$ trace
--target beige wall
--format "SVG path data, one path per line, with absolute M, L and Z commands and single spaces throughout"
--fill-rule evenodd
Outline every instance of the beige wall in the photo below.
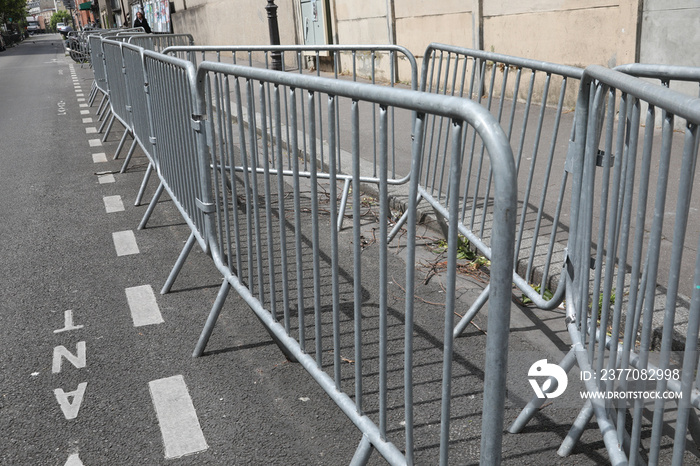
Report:
M 526 2 L 510 2 L 506 0 L 486 0 L 484 4 L 484 49 L 514 55 L 576 66 L 585 66 L 589 64 L 597 64 L 609 67 L 633 61 L 635 56 L 637 23 L 639 18 L 638 8 L 639 0 L 533 0 Z
M 267 13 L 265 9 L 267 2 L 263 0 L 175 0 L 175 12 L 172 16 L 173 28 L 176 33 L 191 33 L 197 45 L 254 45 L 270 43 Z M 297 15 L 294 0 L 276 0 L 281 43 L 296 43 L 295 19 Z

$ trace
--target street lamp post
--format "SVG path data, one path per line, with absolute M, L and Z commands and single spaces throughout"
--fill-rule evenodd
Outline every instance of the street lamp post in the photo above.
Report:
M 268 0 L 265 8 L 267 12 L 269 29 L 270 39 L 271 45 L 280 45 L 279 30 L 277 16 L 277 5 L 275 5 L 274 0 Z M 282 70 L 281 57 L 280 52 L 271 52 L 272 65 L 272 69 L 277 70 Z

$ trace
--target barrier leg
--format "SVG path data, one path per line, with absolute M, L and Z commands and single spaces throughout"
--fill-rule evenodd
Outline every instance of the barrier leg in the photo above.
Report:
M 112 113 L 106 128 L 105 133 L 102 139 L 102 142 L 106 142 L 108 136 L 112 128 L 115 118 L 116 114 Z
M 110 109 L 106 111 L 105 117 L 99 129 L 98 130 L 99 133 L 102 133 L 104 131 L 105 127 L 110 121 L 111 119 L 106 116 L 111 114 L 111 109 Z M 112 118 L 113 120 L 113 115 Z
M 120 171 L 120 173 L 125 173 L 127 167 L 135 150 L 137 143 L 136 139 L 135 138 L 132 142 L 131 146 L 128 153 L 123 165 Z M 116 157 L 116 152 L 115 154 L 115 159 Z
M 103 96 L 97 109 L 96 113 L 98 116 L 98 120 L 101 120 L 103 116 L 102 114 L 103 110 L 103 107 L 107 96 L 105 95 L 107 94 L 103 94 Z
M 109 101 L 106 95 L 104 95 L 102 100 L 97 112 L 98 116 L 98 120 L 102 121 L 111 110 L 109 105 Z
M 398 233 L 406 222 L 408 218 L 408 211 L 405 211 L 396 223 L 390 232 L 388 236 L 388 243 L 392 242 L 394 238 Z M 417 203 L 423 198 L 419 193 Z
M 137 229 L 140 230 L 144 229 L 154 209 L 157 204 L 160 197 L 164 189 L 164 184 L 161 182 L 154 195 L 146 211 L 142 220 Z
M 93 104 L 98 92 L 97 87 L 95 82 L 94 80 L 91 86 L 91 89 L 88 100 L 88 105 L 91 107 Z
M 369 439 L 366 435 L 363 435 L 361 440 L 351 461 L 349 466 L 363 466 L 367 464 L 370 458 L 373 449 L 371 443 Z
M 174 282 L 183 266 L 185 261 L 192 249 L 195 243 L 196 238 L 193 232 L 192 232 L 189 237 L 178 258 L 165 283 L 160 293 L 165 294 L 169 292 Z
M 568 456 L 571 452 L 580 438 L 584 431 L 586 426 L 590 421 L 594 414 L 592 403 L 590 401 L 586 401 L 578 416 L 574 421 L 568 433 L 557 452 L 559 456 L 564 457 Z
M 453 338 L 457 338 L 471 322 L 476 315 L 482 308 L 487 301 L 489 297 L 490 293 L 490 284 L 484 288 L 482 292 L 471 306 L 467 312 L 461 319 L 455 327 L 453 331 Z
M 203 353 L 205 348 L 212 333 L 230 288 L 229 283 L 225 278 L 222 285 L 200 336 L 193 353 L 193 357 L 200 357 Z
M 514 434 L 519 433 L 525 426 L 535 415 L 547 400 L 547 398 L 539 398 L 535 396 L 531 400 L 521 412 L 517 418 L 508 429 L 508 432 Z M 567 373 L 571 370 L 575 363 L 575 353 L 571 349 L 558 365 Z M 555 379 L 550 382 L 550 388 L 548 392 L 556 390 Z
M 352 184 L 351 180 L 346 180 L 343 188 L 338 215 L 337 224 L 337 231 L 341 230 L 347 204 L 349 193 L 350 188 Z
M 124 133 L 121 138 L 117 148 L 113 157 L 113 160 L 117 160 L 120 153 L 123 147 L 125 141 L 129 133 L 129 129 L 125 129 Z M 104 139 L 103 137 L 103 141 L 104 143 L 109 132 L 109 129 L 105 134 Z M 120 172 L 123 173 L 123 171 Z
M 153 171 L 153 164 L 149 162 L 148 168 L 147 168 L 134 204 L 136 206 L 140 206 L 148 182 Z

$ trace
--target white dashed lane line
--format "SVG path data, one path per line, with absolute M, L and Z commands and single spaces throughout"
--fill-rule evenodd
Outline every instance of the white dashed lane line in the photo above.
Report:
M 127 231 L 114 232 L 112 234 L 116 252 L 118 256 L 130 255 L 139 253 L 139 249 L 136 241 L 135 236 L 132 230 L 125 230 Z
M 97 147 L 102 146 L 102 142 L 101 139 L 89 139 L 88 142 L 90 147 Z
M 120 195 L 114 195 L 112 196 L 105 196 L 103 199 L 105 205 L 106 213 L 110 213 L 121 212 L 125 210 L 124 205 L 122 199 Z
M 125 289 L 125 291 L 134 327 L 137 327 L 149 325 L 160 324 L 164 322 L 152 288 L 149 284 Z
M 178 458 L 190 454 L 206 450 L 208 446 L 200 425 L 197 415 L 182 374 L 172 377 L 156 380 L 149 382 L 149 388 L 162 434 L 165 450 L 165 459 Z
M 105 153 L 94 153 L 96 154 L 92 154 L 93 162 L 96 163 L 102 163 L 107 162 L 107 158 Z
M 98 180 L 100 184 L 114 183 L 115 179 L 113 175 L 111 174 L 107 174 L 103 175 L 98 175 Z

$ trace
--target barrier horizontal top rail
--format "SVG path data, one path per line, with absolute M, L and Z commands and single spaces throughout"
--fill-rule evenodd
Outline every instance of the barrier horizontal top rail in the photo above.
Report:
M 673 65 L 633 63 L 631 64 L 620 65 L 614 68 L 617 71 L 633 76 L 644 78 L 652 78 L 659 79 L 663 81 L 679 81 L 700 82 L 700 67 Z
M 516 178 L 512 153 L 501 127 L 483 107 L 467 100 L 415 91 L 223 63 L 203 62 L 197 67 L 197 108 L 194 114 L 201 153 L 207 153 L 207 186 L 198 204 L 206 212 L 211 254 L 225 280 L 194 353 L 201 355 L 231 286 L 242 296 L 284 350 L 297 359 L 364 434 L 355 458 L 363 464 L 374 447 L 392 464 L 412 464 L 415 456 L 413 391 L 424 386 L 412 380 L 413 312 L 417 178 L 411 178 L 407 242 L 406 287 L 407 300 L 400 326 L 402 346 L 394 349 L 401 355 L 397 361 L 387 357 L 388 333 L 387 275 L 388 225 L 380 220 L 377 244 L 380 270 L 378 311 L 379 325 L 379 381 L 363 373 L 363 351 L 371 344 L 362 332 L 363 308 L 361 199 L 359 189 L 352 192 L 352 231 L 339 231 L 334 227 L 338 213 L 336 202 L 338 177 L 331 157 L 327 180 L 317 177 L 316 159 L 310 159 L 310 180 L 302 182 L 298 157 L 293 160 L 291 177 L 280 170 L 284 162 L 281 147 L 270 144 L 290 125 L 291 145 L 295 151 L 305 137 L 312 146 L 322 131 L 332 152 L 344 133 L 351 134 L 353 163 L 348 169 L 354 182 L 360 181 L 360 120 L 364 117 L 363 104 L 379 105 L 378 181 L 380 218 L 388 215 L 388 158 L 389 116 L 392 106 L 417 113 L 415 135 L 421 135 L 426 115 L 438 114 L 452 119 L 453 139 L 450 162 L 455 186 L 459 186 L 462 132 L 477 131 L 492 161 L 494 180 L 494 236 L 490 283 L 493 310 L 490 314 L 483 413 L 481 461 L 492 465 L 500 460 L 512 269 Z M 450 441 L 450 391 L 452 351 L 452 321 L 455 302 L 456 254 L 450 254 L 446 291 L 444 377 L 432 397 L 442 390 L 441 405 L 440 458 L 446 464 Z M 322 125 L 312 115 L 319 104 L 332 122 L 336 109 L 349 114 L 348 126 Z M 405 426 L 405 450 L 393 442 L 395 435 L 387 430 L 389 416 L 398 415 Z M 354 376 L 343 367 L 340 351 L 341 340 L 349 336 L 354 352 Z M 241 123 L 244 104 L 249 114 L 261 112 L 261 118 L 247 127 Z M 298 127 L 297 106 L 307 105 L 309 111 L 305 129 Z M 449 251 L 457 252 L 457 222 L 450 222 Z M 421 164 L 422 144 L 417 136 L 411 163 L 415 168 Z M 387 399 L 403 393 L 400 412 L 388 408 Z M 388 389 L 387 377 L 403 372 L 403 382 L 393 381 L 403 389 Z M 319 196 L 329 192 L 329 214 L 319 208 Z M 353 307 L 353 324 L 343 318 L 342 303 Z M 333 282 L 330 293 L 321 291 L 321 275 Z M 366 414 L 368 399 L 380 409 L 374 415 Z M 406 120 L 403 135 L 414 132 L 413 120 Z M 451 215 L 458 215 L 457 203 L 444 203 Z M 353 271 L 346 276 L 341 273 L 347 266 Z M 307 312 L 313 324 L 304 323 Z M 339 295 L 346 286 L 348 297 Z M 339 100 L 348 100 L 348 104 L 336 105 Z M 389 371 L 388 366 L 406 369 Z M 354 384 L 354 397 L 348 393 Z
M 140 46 L 146 49 L 161 52 L 168 47 L 177 46 L 194 46 L 194 40 L 192 34 L 147 34 L 143 35 L 133 36 L 129 38 L 128 43 Z

